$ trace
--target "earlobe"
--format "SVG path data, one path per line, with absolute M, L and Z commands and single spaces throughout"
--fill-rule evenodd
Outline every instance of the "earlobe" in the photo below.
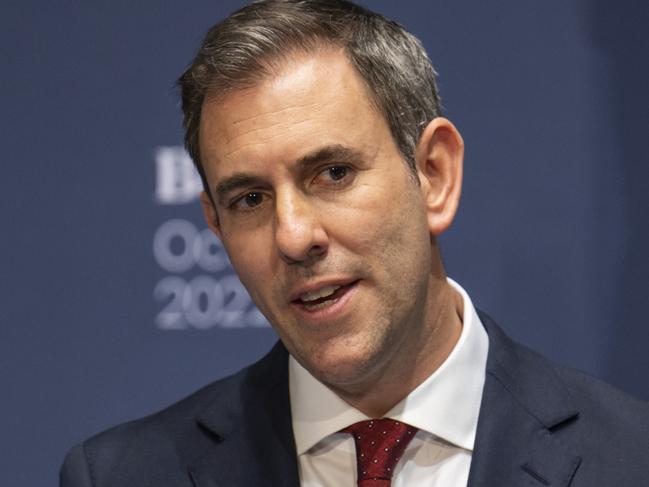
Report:
M 211 199 L 208 194 L 203 190 L 200 195 L 200 200 L 203 211 L 205 221 L 207 225 L 216 235 L 220 240 L 221 236 L 221 232 L 218 214 L 214 205 Z
M 426 204 L 428 215 L 428 223 L 431 234 L 436 236 L 441 234 L 451 225 L 458 208 L 461 192 L 463 168 L 464 144 L 461 136 L 453 124 L 447 118 L 439 117 L 431 121 L 422 133 L 415 154 L 418 172 Z

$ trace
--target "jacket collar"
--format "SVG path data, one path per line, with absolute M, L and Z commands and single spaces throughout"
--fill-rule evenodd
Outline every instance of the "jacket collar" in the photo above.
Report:
M 560 429 L 567 428 L 578 418 L 578 411 L 572 398 L 555 371 L 546 360 L 526 348 L 512 342 L 487 315 L 480 313 L 480 317 L 489 335 L 490 346 L 487 364 L 487 372 L 478 425 L 477 436 L 468 483 L 468 487 L 486 487 L 496 485 L 503 487 L 513 487 L 521 485 L 551 485 L 555 487 L 569 486 L 581 461 L 580 457 L 566 445 L 556 440 L 552 434 Z
M 230 379 L 232 383 L 198 416 L 198 424 L 213 436 L 212 447 L 207 449 L 202 456 L 189 467 L 190 475 L 196 487 L 217 487 L 269 485 L 287 487 L 299 487 L 297 460 L 291 422 L 288 388 L 288 355 L 284 347 L 279 343 L 263 359 Z

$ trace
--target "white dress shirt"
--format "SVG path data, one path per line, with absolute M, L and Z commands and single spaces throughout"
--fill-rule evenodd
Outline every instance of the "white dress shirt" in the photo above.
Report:
M 436 371 L 384 416 L 407 423 L 420 429 L 395 468 L 392 483 L 393 487 L 415 486 L 420 487 L 466 487 L 475 439 L 488 350 L 488 337 L 468 295 L 458 284 L 449 279 L 449 283 L 462 295 L 464 305 L 461 336 L 451 353 Z M 301 487 L 355 487 L 357 475 L 355 446 L 351 435 L 337 432 L 355 422 L 371 419 L 345 402 L 327 387 L 316 379 L 291 356 L 289 362 L 289 385 L 293 427 L 298 458 Z

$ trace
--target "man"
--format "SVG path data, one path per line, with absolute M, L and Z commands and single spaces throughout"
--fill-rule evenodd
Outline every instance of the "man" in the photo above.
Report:
M 251 486 L 255 485 L 328 486 L 523 486 L 635 486 L 649 483 L 649 409 L 642 404 L 587 376 L 558 367 L 509 340 L 487 316 L 477 313 L 465 291 L 446 277 L 436 238 L 450 226 L 459 202 L 462 176 L 463 140 L 451 122 L 441 116 L 434 72 L 419 42 L 398 25 L 343 0 L 264 0 L 244 8 L 210 30 L 190 69 L 180 78 L 188 149 L 206 186 L 201 200 L 208 226 L 220 237 L 243 284 L 282 340 L 264 359 L 239 373 L 213 384 L 156 415 L 109 430 L 72 449 L 61 471 L 63 486 Z

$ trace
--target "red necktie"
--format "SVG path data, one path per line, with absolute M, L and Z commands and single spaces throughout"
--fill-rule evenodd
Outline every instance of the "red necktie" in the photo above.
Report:
M 409 443 L 418 431 L 416 428 L 392 419 L 383 418 L 358 422 L 341 431 L 351 433 L 355 441 L 356 449 L 359 487 L 390 487 L 394 469 Z

